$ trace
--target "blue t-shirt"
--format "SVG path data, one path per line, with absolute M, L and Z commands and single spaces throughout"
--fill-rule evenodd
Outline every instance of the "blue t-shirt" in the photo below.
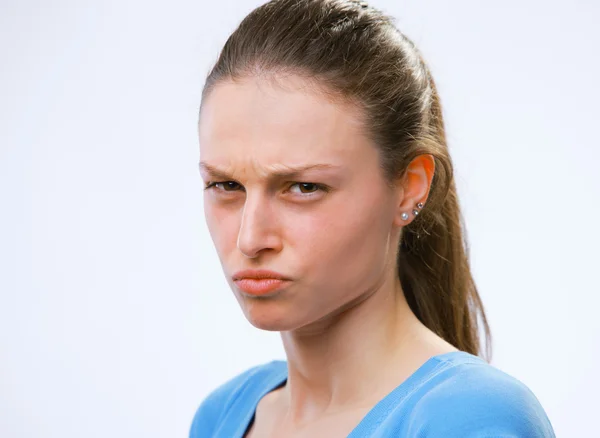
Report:
M 439 438 L 528 438 L 555 437 L 550 421 L 538 400 L 528 387 L 515 378 L 489 364 L 477 356 L 461 351 L 456 351 L 431 357 L 408 378 L 374 406 L 347 438 L 386 438 L 390 437 Z M 242 438 L 253 419 L 257 404 L 263 396 L 286 382 L 288 369 L 286 361 L 271 361 L 245 371 L 214 390 L 202 403 L 195 414 L 190 431 L 190 438 Z

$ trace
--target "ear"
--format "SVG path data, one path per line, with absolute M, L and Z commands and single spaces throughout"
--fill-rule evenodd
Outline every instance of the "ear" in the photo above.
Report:
M 394 224 L 400 227 L 405 226 L 412 222 L 416 216 L 413 211 L 421 212 L 417 204 L 421 203 L 425 206 L 435 170 L 435 161 L 433 156 L 429 154 L 424 154 L 418 156 L 411 161 L 403 177 L 399 182 L 397 191 L 398 195 L 396 206 L 396 213 L 394 219 Z

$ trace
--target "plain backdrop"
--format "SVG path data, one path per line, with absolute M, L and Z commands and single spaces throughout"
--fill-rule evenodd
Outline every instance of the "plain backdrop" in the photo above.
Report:
M 246 321 L 225 281 L 204 221 L 196 126 L 202 84 L 224 41 L 242 18 L 261 2 L 254 0 L 189 1 L 91 0 L 1 0 L 0 5 L 0 434 L 1 438 L 186 437 L 193 414 L 204 397 L 219 384 L 251 366 L 274 359 L 285 359 L 278 334 L 257 330 Z M 472 268 L 495 336 L 493 364 L 521 380 L 534 391 L 561 437 L 593 436 L 597 431 L 600 357 L 599 285 L 600 206 L 599 148 L 600 4 L 594 1 L 509 0 L 501 2 L 426 0 L 375 0 L 371 3 L 396 17 L 399 26 L 425 53 L 439 87 L 471 250 Z

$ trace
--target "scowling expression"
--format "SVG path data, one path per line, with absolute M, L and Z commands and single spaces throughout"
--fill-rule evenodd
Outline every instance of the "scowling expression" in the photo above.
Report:
M 285 87 L 264 78 L 249 77 L 242 80 L 219 82 L 203 102 L 199 123 L 200 169 L 204 184 L 204 208 L 206 221 L 225 275 L 246 317 L 255 326 L 270 331 L 306 330 L 332 321 L 341 311 L 360 302 L 378 290 L 395 275 L 397 241 L 400 230 L 397 192 L 386 185 L 380 165 L 379 152 L 365 134 L 360 111 L 353 104 L 329 100 L 302 77 L 285 76 Z M 234 279 L 234 273 L 249 269 L 265 269 L 277 272 L 288 280 L 275 292 L 259 296 L 245 292 Z

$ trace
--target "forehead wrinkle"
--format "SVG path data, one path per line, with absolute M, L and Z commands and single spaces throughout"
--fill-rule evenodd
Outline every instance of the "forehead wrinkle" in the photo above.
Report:
M 262 166 L 257 163 L 252 164 L 259 179 L 266 180 L 285 178 L 289 178 L 297 176 L 302 172 L 314 169 L 333 169 L 341 167 L 339 166 L 325 163 L 309 164 L 295 166 L 287 165 L 283 163 L 275 163 L 264 166 Z M 243 173 L 248 167 L 242 167 L 242 172 L 236 172 L 232 170 L 211 165 L 205 162 L 200 162 L 200 169 L 205 171 L 210 174 L 222 178 L 230 177 L 234 178 L 236 174 Z
M 256 172 L 260 179 L 266 180 L 288 176 L 300 172 L 304 166 L 295 167 L 287 165 L 283 163 L 274 163 L 262 166 L 256 163 L 254 165 Z

